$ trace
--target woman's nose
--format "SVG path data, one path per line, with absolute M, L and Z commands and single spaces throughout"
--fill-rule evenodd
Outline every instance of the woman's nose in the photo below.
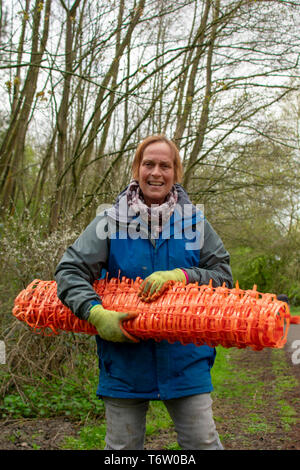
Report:
M 159 165 L 155 165 L 154 167 L 153 165 L 152 171 L 152 175 L 155 176 L 159 176 L 161 174 Z

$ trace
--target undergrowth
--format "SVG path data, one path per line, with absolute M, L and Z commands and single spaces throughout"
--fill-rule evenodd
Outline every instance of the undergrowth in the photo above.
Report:
M 83 338 L 80 344 L 79 339 L 72 344 L 72 336 L 64 335 L 65 343 L 61 345 L 53 347 L 52 363 L 46 363 L 44 371 L 40 361 L 35 364 L 25 360 L 22 371 L 23 375 L 17 376 L 13 370 L 13 361 L 0 366 L 0 388 L 2 392 L 0 399 L 0 417 L 5 418 L 18 418 L 22 417 L 31 418 L 47 418 L 61 416 L 68 417 L 73 420 L 83 421 L 91 417 L 96 418 L 103 416 L 103 402 L 97 398 L 95 394 L 98 378 L 98 364 L 96 354 L 96 345 L 89 344 L 91 340 L 95 343 L 94 338 Z M 43 339 L 48 343 L 47 354 L 51 356 L 51 341 L 48 337 Z M 42 341 L 39 337 L 38 347 Z

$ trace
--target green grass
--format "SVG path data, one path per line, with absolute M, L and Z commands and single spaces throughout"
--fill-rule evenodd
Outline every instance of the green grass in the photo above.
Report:
M 300 316 L 300 306 L 291 306 L 290 308 L 290 312 L 292 316 Z
M 253 381 L 249 382 L 249 371 L 246 369 L 240 368 L 237 374 L 234 362 L 235 354 L 240 351 L 234 348 L 228 349 L 218 346 L 216 360 L 212 372 L 212 379 L 214 386 L 214 391 L 211 395 L 214 397 L 230 399 L 235 399 L 243 401 L 248 401 L 249 397 L 256 396 L 256 400 L 260 401 L 260 394 L 263 384 L 258 381 Z M 259 370 L 259 364 L 258 366 L 257 373 Z
M 40 379 L 38 387 L 31 385 L 23 385 L 23 397 L 16 393 L 10 394 L 5 396 L 0 407 L 2 418 L 10 417 L 15 418 L 25 417 L 30 418 L 37 418 L 61 416 L 69 417 L 75 420 L 84 420 L 90 413 L 94 414 L 96 409 L 98 414 L 103 412 L 103 407 L 102 402 L 95 397 L 95 393 L 96 383 L 92 384 L 85 384 L 85 386 L 75 384 L 69 380 L 59 380 L 56 382 L 45 383 L 45 380 Z
M 258 415 L 254 413 L 249 413 L 248 415 L 244 417 L 241 421 L 245 430 L 248 434 L 269 433 L 275 432 L 276 428 L 276 423 L 270 423 L 264 416 Z
M 212 375 L 215 389 L 212 395 L 215 400 L 221 402 L 220 409 L 227 403 L 231 410 L 231 415 L 225 417 L 221 414 L 215 416 L 216 424 L 226 422 L 226 427 L 236 431 L 246 447 L 251 445 L 250 435 L 263 435 L 275 433 L 279 427 L 287 433 L 298 422 L 297 411 L 300 403 L 299 398 L 293 403 L 287 401 L 287 393 L 300 387 L 297 380 L 289 371 L 285 352 L 280 349 L 272 349 L 270 355 L 270 369 L 274 379 L 270 383 L 262 380 L 265 365 L 259 364 L 259 352 L 255 368 L 251 368 L 239 360 L 243 351 L 233 348 L 228 350 L 218 346 L 218 353 Z M 225 444 L 233 439 L 233 433 L 228 433 L 221 436 Z M 270 406 L 274 408 L 270 414 Z
M 18 389 L 6 394 L 0 402 L 0 416 L 3 418 L 48 418 L 60 416 L 65 416 L 78 421 L 84 421 L 88 415 L 95 416 L 103 415 L 104 411 L 103 402 L 97 398 L 95 394 L 98 382 L 98 371 L 96 366 L 87 367 L 88 357 L 85 357 L 85 362 L 79 359 L 78 366 L 71 373 L 66 371 L 66 376 L 62 377 L 56 376 L 49 378 L 37 376 L 33 382 L 20 385 Z M 2 380 L 5 380 L 5 374 L 2 374 Z M 19 389 L 21 393 L 17 393 Z
M 90 424 L 83 426 L 80 430 L 77 437 L 69 436 L 66 437 L 64 442 L 61 447 L 62 449 L 75 450 L 103 450 L 105 446 L 105 440 L 106 427 L 104 423 L 97 425 Z
M 292 425 L 296 424 L 298 420 L 297 415 L 296 408 L 299 409 L 300 403 L 300 397 L 292 404 L 286 403 L 285 396 L 286 392 L 295 388 L 299 388 L 299 384 L 295 376 L 291 376 L 287 372 L 285 365 L 285 358 L 284 351 L 280 350 L 272 350 L 272 367 L 276 376 L 276 380 L 272 390 L 277 402 L 277 410 L 281 422 L 285 431 L 289 431 Z
M 146 429 L 146 435 L 150 435 L 157 434 L 162 430 L 170 428 L 172 425 L 172 421 L 163 403 L 158 401 L 152 401 L 149 405 L 149 410 L 147 414 Z

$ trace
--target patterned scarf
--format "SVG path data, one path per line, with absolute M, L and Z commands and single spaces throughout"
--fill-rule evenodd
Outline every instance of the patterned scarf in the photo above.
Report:
M 178 199 L 178 195 L 174 185 L 172 187 L 163 204 L 159 205 L 153 205 L 149 208 L 146 204 L 141 190 L 137 180 L 132 180 L 127 189 L 127 201 L 128 205 L 135 213 L 140 215 L 141 219 L 147 224 L 153 238 L 157 238 L 162 230 L 164 225 L 171 216 L 174 211 Z

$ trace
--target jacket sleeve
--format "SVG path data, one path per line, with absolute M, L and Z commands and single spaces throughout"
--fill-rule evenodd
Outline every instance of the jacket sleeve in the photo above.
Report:
M 67 248 L 55 270 L 55 278 L 57 285 L 57 294 L 62 303 L 68 307 L 77 317 L 88 320 L 89 310 L 95 303 L 101 303 L 101 300 L 92 287 L 94 281 L 100 277 L 102 269 L 106 268 L 107 264 L 109 249 L 109 240 L 107 235 L 105 236 L 107 224 L 106 217 L 102 215 L 95 218 L 73 244 Z
M 225 281 L 226 287 L 233 288 L 233 280 L 230 265 L 230 258 L 229 254 L 226 250 L 221 239 L 214 230 L 209 222 L 204 218 L 204 236 L 203 245 L 200 251 L 200 261 L 198 267 L 183 268 L 188 275 L 189 281 L 191 283 L 197 282 L 200 284 L 208 284 L 211 278 L 214 287 L 221 286 Z

